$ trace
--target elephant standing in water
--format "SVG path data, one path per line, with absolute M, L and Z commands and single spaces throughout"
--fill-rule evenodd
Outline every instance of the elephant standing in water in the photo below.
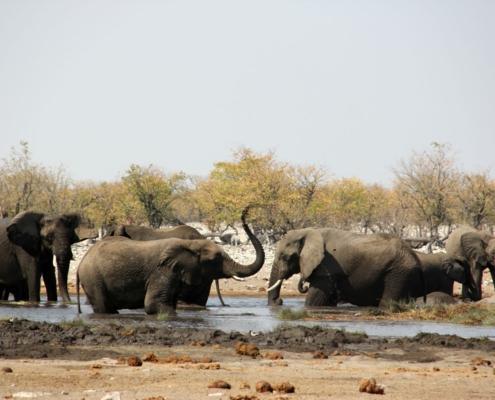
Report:
M 206 239 L 202 234 L 194 228 L 186 225 L 182 225 L 164 230 L 157 230 L 146 227 L 134 225 L 120 225 L 108 233 L 108 236 L 121 236 L 129 238 L 133 240 L 143 241 L 173 238 L 194 240 L 195 239 Z M 197 285 L 184 285 L 179 295 L 179 300 L 189 304 L 193 304 L 205 306 L 210 292 L 212 281 L 206 280 Z M 218 279 L 215 279 L 216 290 L 221 304 L 225 305 L 220 291 Z
M 259 271 L 263 265 L 265 257 L 264 251 L 259 241 L 251 231 L 245 221 L 247 209 L 242 214 L 243 227 L 256 250 L 256 259 L 250 265 L 243 265 L 236 262 L 217 245 L 212 241 L 204 239 L 185 240 L 181 239 L 163 239 L 148 241 L 136 241 L 123 237 L 108 237 L 93 246 L 80 262 L 77 277 L 78 294 L 80 282 L 95 313 L 114 313 L 123 308 L 135 309 L 144 307 L 146 313 L 152 314 L 174 310 L 182 291 L 190 288 L 211 286 L 212 280 L 224 278 L 251 276 Z M 197 304 L 207 300 L 208 293 L 196 293 L 202 298 L 192 299 Z
M 463 285 L 462 292 L 463 297 L 469 297 L 476 301 L 482 299 L 482 278 L 484 269 L 488 268 L 490 272 L 494 286 L 495 288 L 495 237 L 488 233 L 480 231 L 468 226 L 461 226 L 451 233 L 446 243 L 446 250 L 448 255 L 464 261 L 469 265 L 470 275 L 470 279 L 475 283 L 475 291 L 470 294 L 470 288 L 465 284 Z
M 425 295 L 425 286 L 420 261 L 412 249 L 399 238 L 389 235 L 381 234 L 365 235 L 329 228 L 318 229 L 309 228 L 305 229 L 289 231 L 277 246 L 269 281 L 268 304 L 281 304 L 280 289 L 282 281 L 297 273 L 301 273 L 303 279 L 310 284 L 306 298 L 306 306 L 323 306 L 334 305 L 340 300 L 362 306 L 383 306 L 389 301 L 413 299 Z
M 17 300 L 40 301 L 40 278 L 43 277 L 49 301 L 57 301 L 57 281 L 53 264 L 53 255 L 56 257 L 59 289 L 64 301 L 70 301 L 67 285 L 69 266 L 72 258 L 71 245 L 80 240 L 75 232 L 80 220 L 78 214 L 65 214 L 51 217 L 41 213 L 26 211 L 17 215 L 8 223 L 0 224 L 0 284 L 8 296 L 8 291 L 13 291 Z

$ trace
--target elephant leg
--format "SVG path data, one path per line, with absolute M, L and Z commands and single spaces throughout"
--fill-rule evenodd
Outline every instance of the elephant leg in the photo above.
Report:
M 178 299 L 179 292 L 182 285 L 180 281 L 172 276 L 169 276 L 156 273 L 158 274 L 152 274 L 149 279 L 144 301 L 144 309 L 147 314 L 154 314 L 163 313 L 167 314 L 174 313 Z
M 336 284 L 333 280 L 326 278 L 312 280 L 309 288 L 306 295 L 305 302 L 305 307 L 316 307 L 333 306 L 337 305 L 338 301 L 338 294 Z
M 407 301 L 414 298 L 419 297 L 424 295 L 424 291 L 421 284 L 422 280 L 420 276 L 421 272 L 422 271 L 413 269 L 408 271 L 403 269 L 395 269 L 388 272 L 384 279 L 383 293 L 378 303 L 378 307 L 387 307 L 391 302 L 404 300 Z
M 32 302 L 40 302 L 40 283 L 41 275 L 40 268 L 38 260 L 27 253 L 27 252 L 20 248 L 18 248 L 16 252 L 17 254 L 17 259 L 22 271 L 22 273 L 27 285 L 28 294 L 26 298 Z
M 103 282 L 99 282 L 91 282 L 90 286 L 87 291 L 86 286 L 82 285 L 83 289 L 86 294 L 87 298 L 93 309 L 93 313 L 110 314 L 118 314 L 117 308 L 113 304 L 110 299 L 106 289 Z

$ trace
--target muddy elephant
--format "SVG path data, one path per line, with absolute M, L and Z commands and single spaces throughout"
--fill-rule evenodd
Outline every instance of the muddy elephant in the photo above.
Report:
M 256 251 L 256 258 L 251 264 L 243 265 L 236 262 L 219 246 L 210 240 L 202 239 L 187 240 L 183 239 L 163 239 L 147 241 L 137 241 L 124 237 L 108 237 L 94 245 L 86 254 L 80 262 L 77 277 L 78 295 L 80 282 L 94 311 L 98 313 L 115 313 L 124 308 L 132 309 L 144 307 L 146 313 L 151 314 L 173 311 L 183 289 L 193 287 L 209 287 L 214 279 L 251 276 L 260 270 L 264 262 L 265 254 L 260 242 L 251 231 L 245 221 L 246 209 L 242 218 L 244 228 Z M 191 298 L 191 303 L 206 302 L 209 292 L 200 294 L 200 299 Z
M 382 234 L 366 235 L 330 228 L 314 229 L 290 230 L 277 246 L 269 281 L 268 304 L 281 304 L 280 289 L 282 281 L 297 273 L 301 273 L 302 278 L 310 284 L 306 297 L 306 307 L 335 305 L 339 300 L 362 306 L 382 306 L 391 301 L 405 300 L 425 295 L 424 281 L 419 260 L 411 248 L 397 237 Z
M 69 266 L 72 258 L 71 245 L 80 240 L 75 232 L 81 218 L 76 214 L 66 214 L 55 216 L 48 216 L 42 213 L 27 211 L 16 215 L 10 222 L 0 224 L 0 285 L 8 290 L 14 288 L 21 294 L 19 299 L 33 301 L 40 301 L 40 278 L 43 277 L 49 301 L 57 301 L 57 280 L 53 263 L 53 256 L 55 256 L 57 264 L 58 285 L 63 301 L 70 301 L 67 285 Z
M 487 267 L 490 272 L 494 286 L 495 288 L 495 237 L 486 232 L 480 231 L 468 226 L 460 226 L 451 233 L 446 243 L 446 251 L 449 256 L 467 262 L 470 268 L 471 278 L 475 285 L 475 293 L 470 293 L 468 285 L 464 284 L 462 290 L 463 297 L 469 297 L 474 300 L 480 300 L 482 297 L 482 280 L 483 272 Z
M 119 225 L 110 231 L 107 236 L 123 236 L 134 240 L 145 241 L 171 238 L 188 239 L 206 239 L 201 233 L 194 228 L 186 225 L 182 225 L 167 229 L 153 229 L 148 227 L 133 225 Z M 210 292 L 212 281 L 206 279 L 198 285 L 184 285 L 179 294 L 179 300 L 191 304 L 205 306 Z M 216 290 L 220 301 L 222 305 L 226 305 L 221 295 L 218 279 L 215 279 Z
M 426 293 L 438 292 L 442 292 L 451 296 L 453 295 L 453 286 L 455 281 L 466 286 L 468 297 L 475 301 L 477 294 L 477 288 L 470 272 L 469 264 L 461 259 L 456 259 L 451 257 L 447 254 L 442 252 L 434 253 L 426 253 L 416 252 L 422 267 L 425 284 Z

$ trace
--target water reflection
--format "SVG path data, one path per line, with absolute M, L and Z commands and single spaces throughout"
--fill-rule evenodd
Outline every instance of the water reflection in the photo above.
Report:
M 146 315 L 143 310 L 123 310 L 117 315 L 93 314 L 91 306 L 84 304 L 86 299 L 83 299 L 81 318 L 96 323 L 123 323 L 127 325 L 139 325 L 144 323 L 154 325 L 165 325 L 173 327 L 212 328 L 227 331 L 252 332 L 272 330 L 282 323 L 286 324 L 311 326 L 315 325 L 343 329 L 355 332 L 364 332 L 370 336 L 393 337 L 413 336 L 421 332 L 448 334 L 455 334 L 466 338 L 475 337 L 488 337 L 495 340 L 495 328 L 419 321 L 351 321 L 346 320 L 282 321 L 278 318 L 279 309 L 266 306 L 266 298 L 242 297 L 225 297 L 226 302 L 231 306 L 227 307 L 222 307 L 217 298 L 211 298 L 208 303 L 207 308 L 189 307 L 178 308 L 176 315 L 164 318 Z M 21 318 L 38 321 L 56 322 L 71 321 L 78 318 L 77 305 L 45 302 L 34 304 L 23 302 L 0 302 L 0 318 Z M 350 306 L 340 306 L 323 310 L 319 309 L 318 314 L 330 313 L 334 316 L 344 312 L 348 315 L 350 307 L 358 313 L 361 309 Z M 283 306 L 296 310 L 303 309 L 303 298 L 286 298 Z

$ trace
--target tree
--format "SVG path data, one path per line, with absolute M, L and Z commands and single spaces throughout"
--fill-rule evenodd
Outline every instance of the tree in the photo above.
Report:
M 454 164 L 454 159 L 450 152 L 450 148 L 447 144 L 432 143 L 431 151 L 419 154 L 415 153 L 406 161 L 401 161 L 399 167 L 394 170 L 395 176 L 395 189 L 399 195 L 404 197 L 406 201 L 410 201 L 419 225 L 427 228 L 431 237 L 438 236 L 438 229 L 440 225 L 445 224 L 450 225 L 452 222 L 455 193 L 457 192 L 458 174 Z
M 182 173 L 176 173 L 167 176 L 164 172 L 152 165 L 144 167 L 134 164 L 130 166 L 122 180 L 129 190 L 141 204 L 149 224 L 154 228 L 158 228 L 164 223 L 175 223 L 179 222 L 175 216 L 172 206 L 173 202 L 179 195 L 182 189 L 186 176 Z
M 484 224 L 495 217 L 495 182 L 491 181 L 487 172 L 482 173 L 466 174 L 462 176 L 457 196 L 459 203 L 459 219 L 464 222 L 469 224 L 478 229 Z

